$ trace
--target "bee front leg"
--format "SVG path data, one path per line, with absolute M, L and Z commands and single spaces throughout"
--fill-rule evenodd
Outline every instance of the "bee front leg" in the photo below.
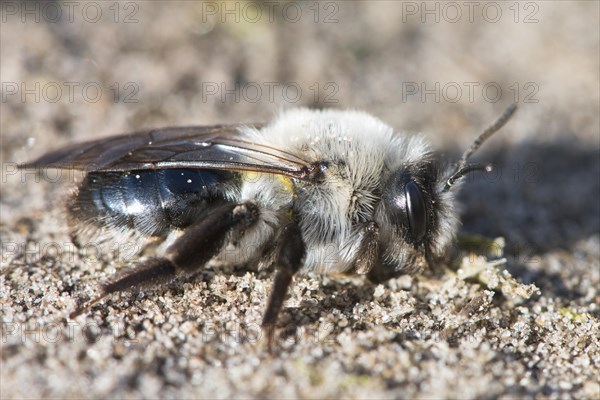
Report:
M 205 264 L 219 252 L 230 232 L 243 230 L 256 222 L 259 217 L 259 209 L 254 203 L 242 203 L 240 204 L 228 204 L 220 207 L 211 212 L 199 222 L 191 226 L 167 250 L 164 258 L 151 259 L 138 265 L 123 276 L 102 286 L 101 294 L 76 310 L 69 317 L 74 318 L 96 303 L 112 293 L 119 292 L 134 288 L 139 289 L 166 283 L 173 280 L 177 275 L 193 272 Z
M 304 258 L 306 253 L 305 244 L 302 238 L 301 231 L 297 224 L 291 223 L 283 228 L 278 238 L 278 250 L 275 262 L 277 270 L 266 310 L 263 317 L 262 326 L 266 332 L 268 341 L 268 347 L 270 352 L 273 338 L 274 330 L 277 319 L 293 277 L 303 264 Z
M 354 266 L 354 271 L 359 275 L 364 275 L 369 273 L 375 265 L 379 254 L 379 226 L 374 222 L 368 222 L 362 229 L 362 235 L 359 248 Z

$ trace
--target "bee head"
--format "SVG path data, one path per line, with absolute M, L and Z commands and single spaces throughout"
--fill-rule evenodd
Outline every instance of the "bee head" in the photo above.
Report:
M 410 272 L 405 270 L 406 266 L 422 265 L 432 257 L 438 257 L 443 253 L 457 232 L 459 224 L 455 202 L 455 196 L 462 178 L 472 171 L 491 171 L 491 165 L 467 164 L 469 158 L 491 135 L 502 127 L 516 110 L 516 106 L 512 105 L 502 114 L 500 118 L 482 133 L 464 153 L 456 165 L 448 170 L 442 170 L 437 167 L 426 145 L 418 138 L 403 144 L 408 150 L 391 168 L 382 183 L 381 201 L 376 218 L 381 227 L 384 251 L 382 260 L 384 265 L 388 265 L 398 272 Z

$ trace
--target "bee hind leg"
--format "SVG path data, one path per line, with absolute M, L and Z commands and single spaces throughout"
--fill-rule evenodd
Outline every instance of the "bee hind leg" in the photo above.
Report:
M 131 289 L 140 289 L 170 282 L 179 275 L 193 272 L 205 264 L 219 252 L 230 232 L 247 228 L 259 219 L 259 209 L 254 203 L 225 204 L 211 212 L 199 222 L 189 227 L 167 250 L 164 258 L 154 258 L 139 264 L 124 275 L 103 285 L 101 293 L 96 297 L 73 312 L 69 317 L 74 318 L 110 294 Z

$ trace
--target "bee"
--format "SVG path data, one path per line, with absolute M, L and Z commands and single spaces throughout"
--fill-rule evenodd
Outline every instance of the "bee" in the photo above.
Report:
M 377 118 L 360 111 L 294 109 L 282 112 L 273 122 L 265 125 L 225 125 L 164 128 L 139 132 L 68 146 L 21 166 L 25 168 L 72 168 L 85 171 L 84 178 L 68 202 L 69 220 L 93 230 L 133 231 L 142 236 L 166 240 L 173 231 L 178 233 L 161 255 L 137 262 L 134 267 L 103 284 L 99 295 L 70 314 L 74 318 L 108 295 L 131 289 L 137 290 L 170 282 L 177 277 L 196 273 L 212 260 L 234 259 L 239 266 L 254 263 L 276 267 L 274 281 L 261 325 L 272 332 L 294 275 L 299 272 L 354 273 L 378 280 L 418 271 L 442 255 L 457 233 L 459 222 L 455 205 L 455 196 L 463 177 L 472 171 L 491 170 L 485 165 L 468 163 L 469 158 L 490 136 L 504 125 L 517 109 L 513 104 L 473 142 L 454 166 L 440 168 L 424 136 L 400 134 Z

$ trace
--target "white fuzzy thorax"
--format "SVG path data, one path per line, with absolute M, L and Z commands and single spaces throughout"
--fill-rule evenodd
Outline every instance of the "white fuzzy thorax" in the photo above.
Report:
M 385 179 L 391 172 L 430 158 L 430 149 L 423 136 L 395 133 L 393 129 L 378 119 L 364 112 L 353 111 L 295 109 L 281 113 L 271 124 L 260 129 L 246 128 L 242 130 L 249 140 L 295 154 L 309 163 L 328 161 L 328 167 L 324 172 L 324 179 L 318 184 L 265 175 L 243 183 L 241 199 L 255 201 L 264 208 L 269 219 L 274 220 L 273 213 L 291 212 L 300 225 L 307 250 L 306 269 L 325 272 L 350 270 L 357 256 L 364 223 L 380 218 L 385 220 L 377 222 L 382 226 L 391 223 L 377 212 Z M 437 205 L 439 226 L 432 244 L 435 253 L 440 253 L 453 237 L 458 224 L 453 207 L 453 194 L 445 193 L 440 195 Z M 392 243 L 381 251 L 388 258 L 402 263 L 405 258 L 406 247 Z M 258 229 L 246 239 L 254 243 L 266 240 L 273 233 L 264 231 L 264 227 Z M 381 226 L 383 233 L 390 240 L 401 240 L 388 233 L 393 228 Z

